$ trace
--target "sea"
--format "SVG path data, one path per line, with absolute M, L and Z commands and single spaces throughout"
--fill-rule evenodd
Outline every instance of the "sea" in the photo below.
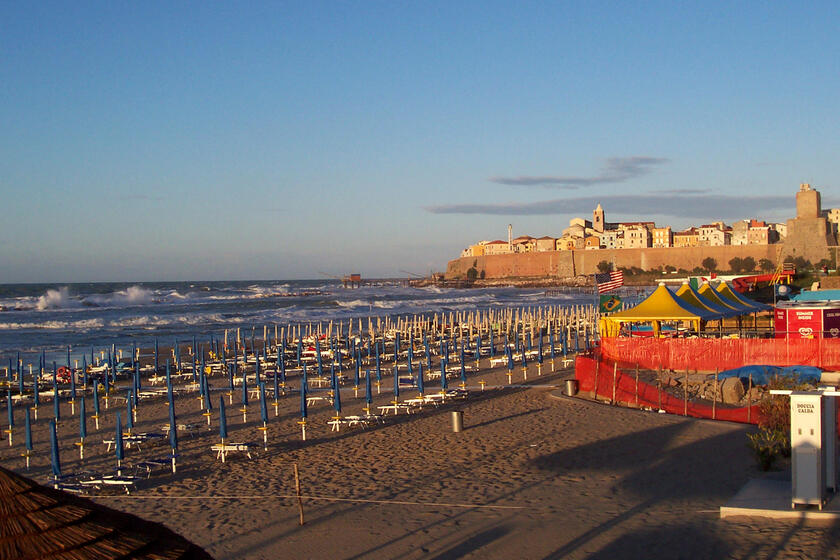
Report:
M 68 346 L 74 355 L 113 346 L 124 348 L 153 346 L 156 339 L 162 344 L 192 341 L 194 336 L 202 340 L 223 336 L 224 330 L 240 328 L 247 335 L 256 329 L 261 336 L 263 325 L 272 326 L 356 318 L 396 316 L 510 307 L 592 304 L 597 300 L 591 289 L 546 290 L 538 288 L 495 287 L 474 289 L 408 286 L 398 282 L 388 282 L 351 289 L 334 280 L 292 280 L 288 281 L 147 282 L 139 283 L 19 284 L 0 285 L 0 369 L 19 354 L 25 363 L 37 362 L 37 355 L 44 350 L 49 360 L 66 361 Z

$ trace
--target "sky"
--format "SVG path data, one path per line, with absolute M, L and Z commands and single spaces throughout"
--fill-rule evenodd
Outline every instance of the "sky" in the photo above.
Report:
M 755 217 L 779 222 L 794 215 L 797 185 L 808 181 L 822 192 L 824 207 L 840 203 L 840 136 L 838 12 L 835 3 L 697 2 L 333 2 L 0 2 L 0 181 L 0 283 L 39 282 L 274 279 L 315 278 L 357 272 L 370 278 L 439 272 L 470 243 L 506 237 L 509 222 L 515 235 L 559 236 L 574 216 L 587 216 L 601 202 L 608 221 L 652 220 L 675 228 Z

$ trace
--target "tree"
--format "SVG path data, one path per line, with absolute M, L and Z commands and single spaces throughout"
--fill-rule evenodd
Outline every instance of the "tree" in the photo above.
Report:
M 739 257 L 733 257 L 729 262 L 730 270 L 736 274 L 742 272 L 744 269 L 744 264 L 743 260 Z M 705 260 L 704 263 L 705 266 Z
M 759 269 L 764 272 L 770 272 L 775 269 L 775 265 L 771 260 L 766 258 L 761 258 L 758 263 Z
M 664 268 L 665 272 L 670 273 L 672 273 L 676 271 L 678 269 L 672 265 L 666 265 Z
M 746 272 L 753 272 L 756 267 L 756 262 L 754 258 L 749 256 L 742 259 L 743 270 Z
M 486 270 L 482 269 L 480 273 L 480 277 L 481 279 L 485 279 L 486 274 Z
M 714 258 L 710 257 L 706 257 L 701 263 L 703 269 L 713 273 L 717 267 L 717 262 Z
M 600 273 L 606 273 L 611 271 L 612 267 L 611 263 L 605 260 L 601 260 L 597 265 L 597 268 Z
M 467 270 L 467 279 L 471 281 L 475 281 L 478 275 L 478 270 L 474 267 L 472 267 Z

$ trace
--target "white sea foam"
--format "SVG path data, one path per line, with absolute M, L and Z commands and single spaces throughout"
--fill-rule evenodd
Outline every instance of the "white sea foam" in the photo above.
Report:
M 22 330 L 43 329 L 58 330 L 56 329 L 86 330 L 100 328 L 104 325 L 102 319 L 86 319 L 75 321 L 62 321 L 54 320 L 39 322 L 20 322 L 0 323 L 0 330 Z
M 44 295 L 40 296 L 36 302 L 35 306 L 38 310 L 59 309 L 69 307 L 74 303 L 71 299 L 68 288 L 67 286 L 56 289 L 48 289 Z

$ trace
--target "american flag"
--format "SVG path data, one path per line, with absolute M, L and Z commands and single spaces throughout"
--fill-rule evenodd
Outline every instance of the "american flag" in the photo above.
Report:
M 613 272 L 595 274 L 595 278 L 598 294 L 601 294 L 616 289 L 624 284 L 623 271 L 611 271 Z

